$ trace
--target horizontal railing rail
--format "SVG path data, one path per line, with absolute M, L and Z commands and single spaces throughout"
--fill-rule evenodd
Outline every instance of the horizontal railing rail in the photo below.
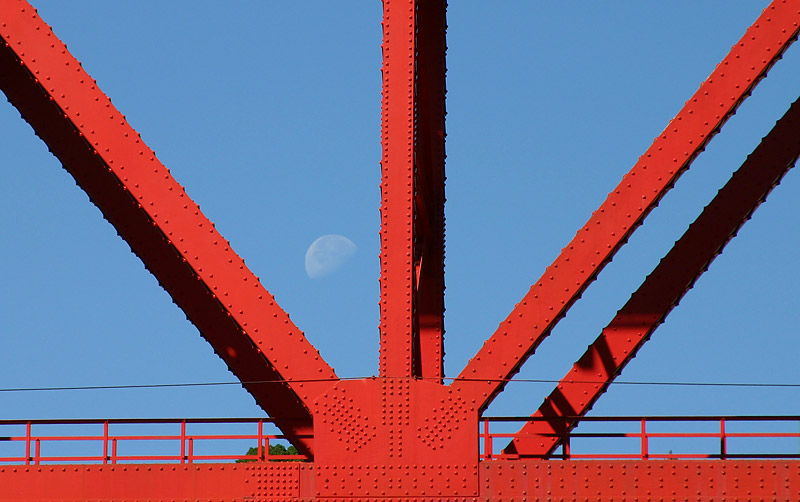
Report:
M 800 416 L 669 416 L 625 417 L 570 417 L 548 418 L 518 417 L 484 417 L 480 419 L 480 459 L 485 461 L 520 458 L 573 459 L 800 459 Z M 0 420 L 0 465 L 166 463 L 308 461 L 307 456 L 270 453 L 270 446 L 289 444 L 268 418 L 195 418 L 191 419 L 105 419 L 39 420 Z M 525 436 L 529 438 L 558 436 L 562 445 L 551 455 L 506 454 L 502 450 L 524 424 L 531 421 L 547 421 L 558 434 Z M 566 428 L 571 423 L 578 423 L 574 429 Z
M 0 464 L 18 464 L 33 465 L 75 463 L 87 464 L 155 463 L 237 462 L 276 461 L 308 461 L 304 455 L 270 454 L 270 446 L 286 443 L 285 435 L 271 434 L 265 428 L 275 429 L 272 420 L 267 418 L 198 418 L 194 419 L 76 419 L 58 420 L 0 420 Z M 167 430 L 148 434 L 135 429 L 155 428 Z M 250 430 L 243 433 L 230 433 L 231 427 L 244 427 Z
M 615 416 L 601 417 L 481 417 L 481 460 L 527 458 L 562 459 L 800 459 L 800 416 Z M 503 449 L 513 438 L 532 439 L 558 437 L 561 445 L 550 455 L 525 455 L 503 453 Z M 549 422 L 550 429 L 560 433 L 523 435 L 516 433 L 526 422 Z

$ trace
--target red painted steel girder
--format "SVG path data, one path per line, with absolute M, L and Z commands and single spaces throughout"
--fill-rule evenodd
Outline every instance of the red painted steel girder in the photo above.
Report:
M 796 101 L 668 253 L 546 399 L 533 416 L 549 418 L 553 420 L 529 422 L 519 431 L 504 453 L 541 457 L 551 454 L 565 435 L 565 429 L 572 429 L 577 423 L 563 418 L 583 416 L 629 362 L 685 294 L 773 189 L 794 165 L 800 155 L 800 101 Z
M 413 377 L 441 380 L 444 223 L 444 2 L 384 1 L 384 65 L 381 245 L 381 378 L 330 383 L 336 376 L 188 198 L 29 5 L 21 0 L 0 5 L 0 36 L 5 42 L 0 58 L 2 88 L 220 354 L 240 379 L 285 379 L 289 382 L 245 385 L 301 448 L 312 451 L 306 437 L 314 417 L 315 463 L 274 469 L 263 465 L 241 468 L 251 473 L 242 477 L 239 466 L 208 466 L 209 478 L 177 465 L 173 474 L 141 474 L 168 471 L 168 466 L 72 467 L 71 473 L 24 468 L 7 474 L 15 498 L 102 498 L 204 497 L 226 499 L 351 498 L 355 497 L 501 500 L 531 496 L 570 499 L 608 496 L 645 498 L 666 492 L 681 498 L 713 492 L 725 498 L 768 496 L 791 499 L 797 496 L 796 463 L 688 463 L 477 462 L 477 417 L 622 244 L 798 33 L 798 1 L 774 1 L 552 266 L 450 387 Z M 736 472 L 757 467 L 768 472 L 740 482 Z
M 0 1 L 0 68 L 0 87 L 110 222 L 159 281 L 254 398 L 272 417 L 281 419 L 279 426 L 303 451 L 311 452 L 312 423 L 307 404 L 337 379 L 333 371 L 239 257 L 132 128 L 29 3 L 23 0 Z
M 445 22 L 446 2 L 442 0 L 418 2 L 412 0 L 407 2 L 384 2 L 382 129 L 381 233 L 380 326 L 380 376 L 399 377 L 422 376 L 439 380 L 443 377 L 444 211 Z
M 671 122 L 559 255 L 451 384 L 483 411 L 504 387 L 506 381 L 515 374 L 592 281 L 705 146 L 797 36 L 800 23 L 800 11 L 797 2 L 775 0 L 769 5 Z
M 413 260 L 414 236 L 414 174 L 415 140 L 414 136 L 415 69 L 415 16 L 416 1 L 404 2 L 384 2 L 384 18 L 382 106 L 381 213 L 380 342 L 380 376 L 409 377 L 413 374 L 413 354 L 414 264 Z
M 479 472 L 479 493 L 474 497 L 445 498 L 428 491 L 413 500 L 432 502 L 446 500 L 499 502 L 525 500 L 579 501 L 590 500 L 630 500 L 649 501 L 721 500 L 732 501 L 772 500 L 786 502 L 800 500 L 800 461 L 781 460 L 659 461 L 559 461 L 520 460 L 483 462 Z M 310 464 L 288 463 L 250 464 L 74 466 L 0 466 L 0 502 L 27 500 L 208 500 L 231 501 L 253 500 L 264 501 L 314 500 L 314 466 Z M 404 497 L 379 497 L 384 500 L 410 500 Z

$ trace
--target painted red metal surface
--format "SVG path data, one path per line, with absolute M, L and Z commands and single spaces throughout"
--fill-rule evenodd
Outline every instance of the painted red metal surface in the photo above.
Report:
M 380 343 L 379 375 L 391 377 L 410 377 L 413 373 L 414 324 L 413 320 L 414 298 L 414 213 L 415 107 L 416 1 L 384 2 L 384 15 L 382 110 L 381 206 Z
M 312 473 L 310 468 L 296 463 L 269 464 L 157 465 L 91 466 L 79 465 L 63 466 L 0 466 L 0 501 L 83 500 L 98 500 L 159 501 L 174 500 L 257 501 L 309 499 L 314 493 L 301 489 L 313 490 L 313 484 L 307 481 Z
M 585 415 L 600 396 L 633 358 L 655 330 L 751 215 L 794 164 L 800 154 L 800 100 L 791 107 L 684 234 L 613 319 L 546 399 L 533 416 L 553 420 L 533 421 L 525 425 L 506 449 L 508 453 L 537 456 L 547 455 L 557 447 L 565 433 L 564 427 L 571 428 L 575 425 L 562 417 Z
M 381 279 L 380 376 L 399 377 L 417 376 L 441 381 L 443 375 L 444 214 L 445 64 L 446 1 L 437 0 L 428 2 L 384 2 L 382 132 Z
M 501 460 L 483 462 L 478 473 L 480 490 L 475 497 L 442 497 L 427 489 L 419 490 L 427 493 L 412 498 L 418 501 L 494 502 L 528 500 L 571 501 L 673 501 L 720 500 L 742 502 L 765 500 L 788 502 L 800 500 L 800 462 L 780 460 L 669 461 L 665 460 L 631 461 L 583 461 Z M 0 501 L 39 500 L 166 500 L 269 501 L 314 500 L 314 466 L 310 464 L 274 464 L 219 465 L 43 466 L 0 466 Z M 372 500 L 413 500 L 407 497 L 376 497 Z M 56 495 L 50 487 L 54 485 L 60 488 Z M 342 497 L 328 500 L 346 500 Z
M 444 202 L 444 173 L 445 19 L 446 3 L 442 0 L 426 2 L 384 2 L 382 132 L 381 279 L 380 376 L 400 377 L 419 376 L 436 379 L 443 378 Z
M 563 462 L 541 461 L 514 461 L 484 462 L 481 466 L 481 499 L 497 501 L 528 500 L 569 501 L 690 501 L 714 500 L 737 501 L 768 500 L 789 501 L 798 499 L 797 484 L 800 464 L 789 461 L 722 461 L 567 461 Z
M 25 0 L 0 1 L 0 87 L 246 387 L 284 432 L 313 462 L 284 465 L 130 466 L 0 467 L 0 500 L 75 499 L 218 499 L 222 500 L 353 499 L 507 500 L 531 498 L 556 500 L 607 499 L 767 498 L 792 501 L 800 496 L 797 462 L 680 461 L 598 462 L 509 459 L 495 460 L 490 447 L 480 463 L 478 417 L 680 175 L 796 37 L 800 24 L 800 0 L 774 0 L 736 45 L 451 385 L 443 386 L 444 124 L 446 2 L 442 0 L 384 0 L 383 34 L 380 336 L 379 377 L 340 381 L 308 341 L 96 85 Z M 758 202 L 723 204 L 746 214 L 704 217 L 729 223 L 727 231 L 685 245 L 692 253 L 707 245 L 694 267 L 657 300 L 659 312 L 630 343 L 601 376 L 604 383 L 615 375 Z M 568 404 L 543 433 L 550 443 L 530 449 L 519 434 L 514 446 L 524 455 L 550 452 L 573 425 L 570 409 L 582 416 L 604 388 L 602 382 L 590 390 L 569 386 Z M 187 450 L 195 439 L 180 431 L 178 460 L 215 460 Z M 781 136 L 766 148 L 766 159 L 788 145 L 796 158 L 796 139 Z M 32 434 L 27 432 L 25 458 L 42 460 L 42 452 L 31 454 Z M 786 162 L 761 180 L 768 184 L 779 179 Z M 748 186 L 747 197 L 758 197 L 770 188 Z M 638 437 L 644 443 L 653 435 L 643 428 Z M 100 439 L 107 450 L 110 439 L 107 428 Z M 101 458 L 120 460 L 113 450 Z M 255 439 L 262 447 L 262 430 Z
M 445 497 L 474 495 L 477 490 L 478 447 L 475 409 L 463 401 L 458 392 L 442 385 L 444 172 L 444 2 L 386 1 L 384 5 L 381 218 L 380 378 L 339 382 L 314 401 L 316 494 L 321 497 L 413 496 L 423 489 Z M 434 381 L 423 381 L 413 377 L 426 376 Z
M 507 379 L 513 376 L 622 245 L 710 140 L 797 36 L 800 19 L 797 3 L 777 1 L 770 4 L 681 110 L 574 237 L 463 370 L 452 385 L 466 394 L 482 411 L 503 388 Z

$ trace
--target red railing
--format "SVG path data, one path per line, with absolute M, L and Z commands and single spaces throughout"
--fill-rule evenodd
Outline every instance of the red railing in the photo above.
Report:
M 560 417 L 553 419 L 525 417 L 481 417 L 481 460 L 520 458 L 516 455 L 503 454 L 502 450 L 527 421 L 550 421 L 554 430 L 565 431 L 560 435 L 561 445 L 552 455 L 537 458 L 570 459 L 705 459 L 778 458 L 785 459 L 800 458 L 800 416 L 735 416 L 731 417 L 711 416 L 692 416 L 674 417 L 659 416 L 655 417 Z M 579 426 L 569 431 L 563 424 L 576 421 Z
M 34 465 L 64 463 L 108 464 L 129 463 L 190 463 L 201 462 L 309 460 L 303 455 L 270 455 L 270 446 L 286 438 L 279 434 L 267 434 L 264 429 L 275 430 L 270 419 L 245 419 L 118 419 L 96 420 L 0 420 L 0 464 L 17 464 Z M 230 429 L 248 429 L 243 433 L 231 433 Z M 255 454 L 247 454 L 251 448 L 255 448 Z M 149 428 L 153 433 L 144 433 Z
M 30 465 L 74 463 L 93 464 L 146 463 L 186 463 L 209 462 L 307 460 L 303 455 L 269 455 L 270 445 L 286 444 L 285 437 L 277 433 L 270 419 L 232 418 L 228 419 L 124 419 L 90 420 L 0 420 L 0 464 L 19 464 Z M 681 459 L 800 458 L 800 416 L 757 416 L 705 417 L 564 417 L 553 423 L 553 430 L 563 430 L 562 423 L 577 419 L 578 427 L 561 435 L 562 446 L 546 459 Z M 502 449 L 526 421 L 539 420 L 528 417 L 483 417 L 480 428 L 481 460 L 512 459 L 520 457 L 502 453 Z M 246 454 L 253 447 L 255 454 Z

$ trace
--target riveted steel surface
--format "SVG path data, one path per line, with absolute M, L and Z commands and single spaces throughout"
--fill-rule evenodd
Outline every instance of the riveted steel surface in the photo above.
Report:
M 414 170 L 415 37 L 416 1 L 386 0 L 384 6 L 383 65 L 382 69 L 383 89 L 381 115 L 382 119 L 381 200 L 380 347 L 379 366 L 381 376 L 412 377 L 413 359 L 413 312 L 414 272 L 413 268 Z
M 800 28 L 800 10 L 796 1 L 773 1 L 705 81 L 586 223 L 466 366 L 452 385 L 461 389 L 482 411 L 503 388 L 507 379 L 513 376 L 622 245 L 726 121 L 796 37 Z M 480 386 L 474 385 L 476 380 L 485 382 Z
M 247 464 L 167 465 L 131 465 L 109 466 L 54 465 L 48 466 L 0 466 L 0 501 L 39 501 L 43 500 L 62 501 L 95 500 L 208 500 L 228 501 L 256 500 L 260 493 L 260 481 L 266 472 L 273 477 L 284 468 L 267 465 L 251 466 Z M 286 490 L 276 487 L 281 496 L 288 494 Z M 296 488 L 292 493 L 298 493 Z
M 381 224 L 380 375 L 392 377 L 422 376 L 439 380 L 443 377 L 444 201 L 445 2 L 441 0 L 425 2 L 386 0 L 384 4 L 383 35 L 383 58 Z
M 774 0 L 716 69 L 451 385 L 442 385 L 443 334 L 445 1 L 384 0 L 381 192 L 380 378 L 341 381 L 205 216 L 26 1 L 0 1 L 0 87 L 246 387 L 300 450 L 315 454 L 314 463 L 0 467 L 0 500 L 170 500 L 487 500 L 751 500 L 799 500 L 798 461 L 585 461 L 479 460 L 478 417 L 650 211 L 796 37 L 800 24 L 800 0 Z M 749 201 L 722 206 L 740 213 L 720 215 L 709 209 L 703 217 L 728 225 L 724 231 L 690 243 L 689 250 L 705 249 L 685 275 L 670 277 L 676 290 L 659 291 L 658 312 L 640 332 L 610 350 L 615 366 L 600 377 L 612 378 L 695 279 L 797 156 L 796 138 L 780 137 L 749 163 L 758 166 L 791 142 L 792 149 L 774 168 L 746 180 L 747 190 L 730 189 Z M 583 414 L 604 388 L 568 390 L 567 407 Z M 535 446 L 552 451 L 554 444 Z
M 170 174 L 115 107 L 28 2 L 21 0 L 0 1 L 0 68 L 0 87 L 84 190 L 196 326 L 235 375 L 243 382 L 330 379 L 337 377 L 260 282 Z M 246 388 L 272 417 L 288 419 L 279 425 L 301 449 L 310 450 L 311 417 L 305 405 L 328 385 L 325 381 L 293 383 L 244 383 Z
M 709 500 L 744 501 L 760 500 L 793 501 L 800 499 L 800 463 L 794 461 L 529 461 L 514 461 L 485 462 L 481 464 L 481 500 L 488 501 L 540 500 L 545 501 L 705 501 Z
M 463 400 L 457 391 L 435 383 L 415 380 L 389 378 L 339 382 L 315 402 L 315 440 L 318 453 L 315 459 L 317 496 L 324 497 L 368 496 L 473 496 L 477 494 L 477 462 L 478 458 L 477 411 Z
M 740 501 L 765 500 L 786 502 L 800 500 L 800 462 L 767 460 L 673 461 L 521 461 L 486 461 L 479 466 L 480 492 L 478 496 L 428 496 L 406 497 L 372 495 L 361 500 L 507 502 L 516 501 L 684 501 L 713 500 Z M 300 464 L 290 465 L 252 464 L 237 465 L 206 464 L 183 466 L 154 465 L 0 467 L 0 501 L 37 500 L 67 501 L 82 500 L 137 500 L 300 501 L 324 500 L 328 502 L 354 500 L 353 496 L 313 497 L 314 467 Z
M 551 454 L 564 436 L 564 426 L 572 427 L 574 422 L 564 422 L 561 418 L 583 416 L 641 347 L 698 278 L 795 163 L 800 152 L 800 101 L 796 101 L 674 246 L 561 381 L 533 416 L 555 418 L 553 422 L 539 421 L 526 423 L 505 452 L 541 456 Z

